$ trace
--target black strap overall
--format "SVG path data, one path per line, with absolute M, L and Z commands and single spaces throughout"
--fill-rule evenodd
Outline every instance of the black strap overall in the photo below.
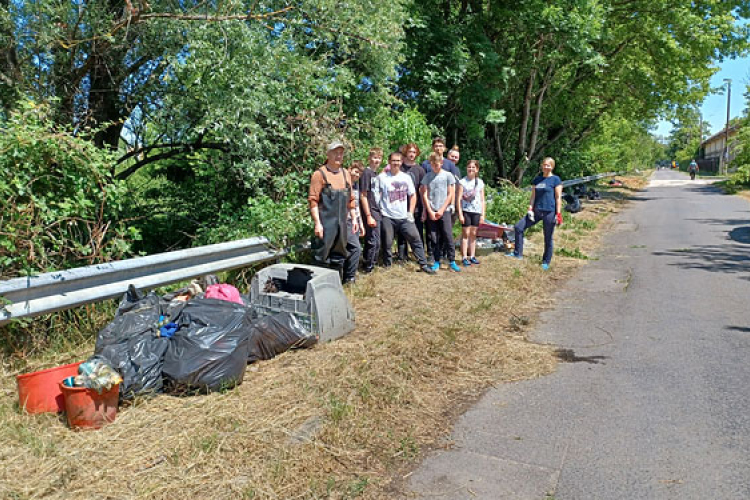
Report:
M 319 168 L 325 184 L 321 192 L 318 203 L 319 219 L 323 227 L 323 238 L 314 238 L 312 244 L 314 258 L 318 263 L 339 269 L 343 268 L 344 262 L 348 254 L 346 249 L 347 239 L 347 220 L 348 206 L 351 195 L 351 187 L 344 170 L 340 168 L 340 172 L 344 177 L 345 189 L 333 189 L 327 178 L 325 171 L 326 167 Z

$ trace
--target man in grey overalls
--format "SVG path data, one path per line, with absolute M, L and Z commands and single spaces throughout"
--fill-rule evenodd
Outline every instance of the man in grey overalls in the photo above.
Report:
M 308 200 L 314 225 L 314 237 L 312 243 L 313 258 L 316 265 L 338 269 L 344 283 L 354 282 L 361 252 L 358 235 L 359 229 L 355 209 L 355 203 L 351 179 L 348 172 L 342 167 L 345 147 L 340 141 L 334 141 L 328 146 L 326 163 L 314 172 L 311 178 Z M 347 214 L 351 214 L 351 220 L 347 223 Z

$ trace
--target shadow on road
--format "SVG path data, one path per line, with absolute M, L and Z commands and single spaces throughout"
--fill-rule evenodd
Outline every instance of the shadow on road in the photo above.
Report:
M 729 232 L 729 237 L 734 241 L 745 244 L 750 244 L 750 225 L 745 227 L 738 227 Z
M 750 333 L 750 327 L 732 326 L 725 326 L 726 331 L 727 330 L 737 331 L 739 332 Z
M 652 255 L 659 256 L 673 257 L 681 260 L 670 264 L 687 269 L 699 269 L 711 272 L 740 273 L 750 273 L 750 255 L 746 248 L 735 245 L 707 245 L 681 249 L 653 252 Z M 746 277 L 742 279 L 750 279 Z
M 564 362 L 574 363 L 583 362 L 594 364 L 598 364 L 604 360 L 610 358 L 607 356 L 577 356 L 573 350 L 569 349 L 564 349 L 560 348 L 560 349 L 555 350 L 554 355 L 559 359 Z
M 699 192 L 703 194 L 718 195 L 723 195 L 721 196 L 727 195 L 722 189 L 712 185 L 708 185 L 702 184 L 703 185 L 688 186 L 688 191 L 693 192 Z
M 735 219 L 686 219 L 686 220 L 698 222 L 703 224 L 716 225 L 737 226 L 747 224 L 750 219 L 750 214 L 747 217 Z

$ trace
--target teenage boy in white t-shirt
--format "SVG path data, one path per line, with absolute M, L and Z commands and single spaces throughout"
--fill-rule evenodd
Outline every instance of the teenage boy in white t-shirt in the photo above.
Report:
M 384 267 L 392 265 L 393 242 L 395 234 L 400 234 L 406 239 L 423 271 L 429 274 L 435 274 L 434 270 L 427 264 L 422 243 L 414 221 L 414 212 L 416 205 L 416 190 L 410 175 L 401 172 L 402 154 L 395 152 L 389 156 L 390 171 L 378 174 L 378 187 L 380 191 L 380 208 L 382 219 L 384 259 Z

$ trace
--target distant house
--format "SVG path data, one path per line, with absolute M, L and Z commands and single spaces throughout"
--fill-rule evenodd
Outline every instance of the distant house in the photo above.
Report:
M 719 170 L 721 157 L 725 150 L 726 139 L 727 135 L 727 129 L 725 128 L 700 143 L 698 163 L 701 170 L 715 172 Z M 731 163 L 735 156 L 735 138 L 739 129 L 738 124 L 730 124 L 729 129 L 729 140 L 728 163 Z

